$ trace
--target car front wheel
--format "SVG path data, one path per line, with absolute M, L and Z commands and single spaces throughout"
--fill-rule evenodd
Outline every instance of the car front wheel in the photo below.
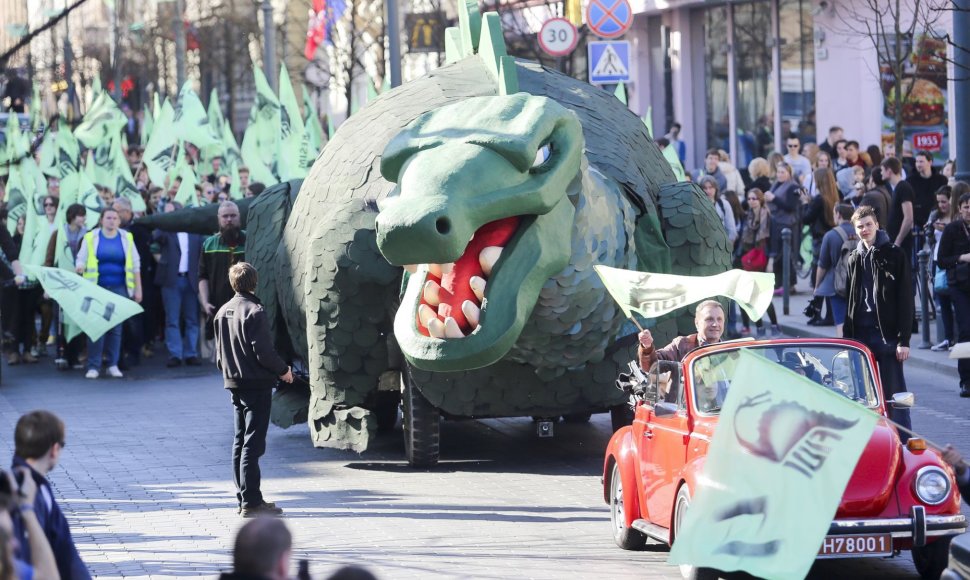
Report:
M 690 504 L 690 493 L 686 485 L 683 485 L 678 492 L 675 502 L 675 506 L 673 536 L 673 541 L 675 542 L 685 516 Z M 687 565 L 681 565 L 679 566 L 682 577 L 686 580 L 716 580 L 720 578 L 720 574 L 717 570 Z
M 921 547 L 911 549 L 915 566 L 922 579 L 938 579 L 946 568 L 948 564 L 949 552 L 949 547 L 952 537 L 945 537 Z
M 621 474 L 618 464 L 614 464 L 612 469 L 610 489 L 611 523 L 612 523 L 614 540 L 619 547 L 626 550 L 641 550 L 645 548 L 647 541 L 647 537 L 636 529 L 626 526 L 625 507 Z

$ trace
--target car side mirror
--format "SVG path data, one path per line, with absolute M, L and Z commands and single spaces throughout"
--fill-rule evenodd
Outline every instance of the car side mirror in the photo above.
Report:
M 679 410 L 678 404 L 667 402 L 659 402 L 654 407 L 654 415 L 657 417 L 667 417 L 676 415 Z
M 914 407 L 915 403 L 915 397 L 914 393 L 908 392 L 904 392 L 900 393 L 895 393 L 892 397 L 891 404 L 893 408 L 900 409 L 906 409 Z

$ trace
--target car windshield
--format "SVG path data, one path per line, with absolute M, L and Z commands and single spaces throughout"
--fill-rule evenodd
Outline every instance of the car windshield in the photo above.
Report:
M 861 350 L 842 345 L 828 344 L 789 343 L 758 346 L 743 346 L 746 350 L 762 356 L 812 380 L 849 399 L 870 408 L 878 407 L 879 401 L 876 393 L 874 378 L 867 359 Z M 718 351 L 694 360 L 691 367 L 692 389 L 696 409 L 702 413 L 715 414 L 719 412 L 731 384 L 737 349 Z

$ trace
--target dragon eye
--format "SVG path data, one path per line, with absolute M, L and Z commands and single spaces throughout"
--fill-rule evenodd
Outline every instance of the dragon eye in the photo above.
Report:
M 532 168 L 538 167 L 544 164 L 550 157 L 552 152 L 552 145 L 547 143 L 538 149 Z

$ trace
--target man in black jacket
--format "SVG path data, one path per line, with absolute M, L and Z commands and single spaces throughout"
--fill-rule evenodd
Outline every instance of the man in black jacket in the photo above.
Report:
M 909 260 L 904 251 L 892 243 L 887 233 L 879 228 L 875 210 L 870 206 L 860 206 L 852 216 L 852 222 L 860 239 L 859 247 L 849 255 L 847 277 L 848 301 L 843 336 L 860 341 L 872 351 L 878 365 L 885 399 L 890 418 L 906 428 L 912 428 L 908 409 L 894 409 L 890 403 L 893 394 L 907 391 L 902 364 L 909 356 L 909 346 L 914 315 L 914 295 Z M 909 437 L 907 433 L 899 433 L 904 443 Z
M 240 513 L 246 518 L 261 515 L 279 515 L 283 511 L 272 503 L 264 501 L 260 488 L 260 472 L 258 461 L 265 450 L 265 440 L 270 417 L 272 390 L 278 378 L 291 384 L 293 378 L 292 371 L 274 349 L 266 314 L 260 302 L 253 293 L 257 284 L 257 272 L 250 263 L 240 262 L 229 268 L 229 282 L 236 294 L 216 313 L 214 321 L 217 366 L 223 373 L 225 387 L 230 391 L 234 413 L 233 473 Z

